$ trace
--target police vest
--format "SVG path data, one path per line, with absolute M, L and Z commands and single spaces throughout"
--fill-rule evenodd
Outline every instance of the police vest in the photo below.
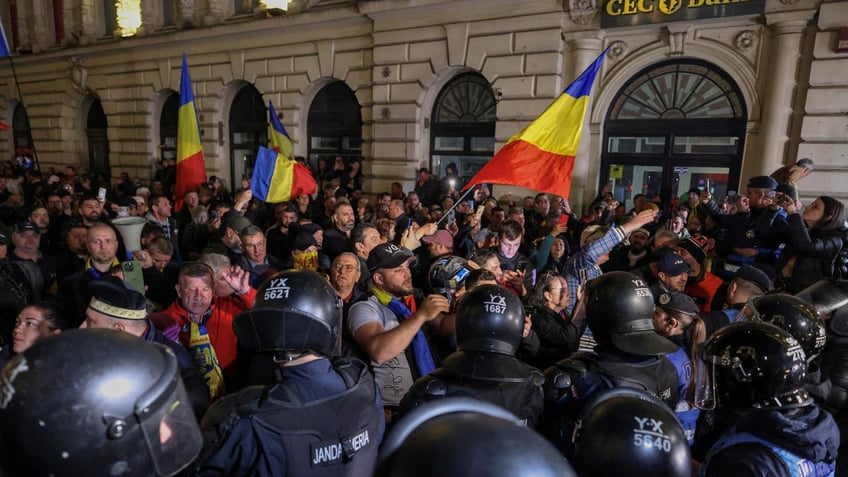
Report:
M 518 382 L 508 382 L 492 380 L 466 378 L 449 373 L 443 368 L 438 369 L 432 373 L 417 380 L 410 390 L 401 406 L 404 412 L 432 400 L 446 397 L 457 396 L 471 397 L 497 405 L 511 412 L 521 419 L 525 425 L 534 426 L 542 410 L 543 400 L 542 384 L 544 380 L 542 373 L 528 366 L 528 376 L 526 380 Z
M 732 446 L 745 443 L 754 443 L 759 444 L 766 448 L 783 462 L 792 477 L 825 477 L 835 475 L 835 462 L 814 462 L 796 455 L 766 440 L 748 433 L 737 433 L 734 426 L 730 431 L 720 438 L 710 450 L 698 475 L 705 477 L 711 458 L 719 452 Z
M 645 361 L 636 363 L 604 360 L 595 353 L 576 353 L 570 357 L 559 362 L 554 366 L 569 374 L 569 383 L 575 383 L 592 373 L 597 373 L 605 380 L 606 388 L 627 387 L 641 390 L 656 397 L 664 402 L 673 410 L 679 398 L 677 374 L 673 364 L 665 357 L 655 359 L 647 357 Z M 578 396 L 584 399 L 589 396 Z M 557 383 L 550 383 L 556 387 Z
M 249 416 L 254 425 L 273 430 L 281 442 L 286 455 L 286 469 L 282 475 L 290 476 L 331 477 L 337 476 L 354 477 L 371 477 L 378 457 L 380 412 L 377 406 L 376 386 L 373 377 L 363 362 L 355 359 L 337 358 L 333 363 L 333 367 L 344 379 L 348 389 L 341 394 L 313 402 L 302 403 L 299 397 L 283 386 L 277 386 L 270 389 L 260 409 L 257 401 L 240 406 L 237 412 L 242 416 Z
M 677 371 L 679 383 L 678 390 L 679 396 L 679 400 L 674 408 L 675 413 L 682 426 L 688 442 L 692 444 L 694 440 L 697 420 L 701 410 L 692 407 L 686 399 L 691 382 L 692 374 L 692 364 L 687 354 L 683 348 L 680 348 L 673 353 L 669 353 L 666 357 L 674 366 Z

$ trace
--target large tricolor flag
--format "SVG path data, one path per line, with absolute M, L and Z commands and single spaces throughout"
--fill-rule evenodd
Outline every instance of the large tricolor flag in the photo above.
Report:
M 291 157 L 293 150 L 293 143 L 287 131 L 278 117 L 272 102 L 269 99 L 269 142 L 270 148 L 278 152 L 287 158 Z
M 278 203 L 290 200 L 302 194 L 312 194 L 316 188 L 316 182 L 308 168 L 276 151 L 260 146 L 256 159 L 250 184 L 250 188 L 254 197 L 269 203 Z
M 541 115 L 524 129 L 509 139 L 493 158 L 474 176 L 464 189 L 480 184 L 487 183 L 514 185 L 568 198 L 574 162 L 580 139 L 590 91 L 607 51 L 606 49 Z
M 194 102 L 194 97 L 185 52 L 182 59 L 182 70 L 180 84 L 180 106 L 178 112 L 176 182 L 175 198 L 176 204 L 175 209 L 180 210 L 185 192 L 192 190 L 197 191 L 206 180 L 205 164 L 196 109 Z

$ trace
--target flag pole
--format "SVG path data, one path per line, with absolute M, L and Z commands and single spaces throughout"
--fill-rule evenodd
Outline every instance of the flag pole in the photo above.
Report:
M 458 204 L 462 202 L 468 194 L 475 190 L 478 184 L 474 184 L 455 202 L 449 210 L 444 212 L 442 216 L 436 223 L 437 226 L 443 222 L 446 219 L 450 212 L 454 210 L 458 205 Z
M 19 101 L 26 111 L 26 108 L 22 94 L 14 65 L 13 58 L 10 51 L 8 57 Z M 29 118 L 27 113 L 27 125 L 29 126 L 27 129 L 28 137 L 32 150 L 33 158 L 35 166 L 35 170 L 41 171 L 34 140 L 32 134 L 31 126 L 29 122 Z M 12 126 L 13 134 L 14 136 L 14 121 L 12 121 Z M 5 40 L 5 34 L 4 36 L 4 42 Z

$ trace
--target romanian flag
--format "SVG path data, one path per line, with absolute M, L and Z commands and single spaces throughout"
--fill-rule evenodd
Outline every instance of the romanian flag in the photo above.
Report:
M 175 200 L 176 204 L 175 209 L 180 210 L 185 192 L 193 190 L 197 191 L 206 180 L 205 164 L 191 82 L 185 54 L 183 54 L 182 63 L 182 71 L 180 83 L 180 106 L 178 111 L 176 181 Z
M 510 138 L 498 152 L 471 180 L 464 189 L 478 184 L 489 183 L 513 185 L 565 197 L 569 196 L 573 166 L 580 139 L 590 91 L 607 51 L 606 49 L 538 118 L 517 134 Z
M 270 148 L 278 152 L 287 158 L 291 157 L 293 150 L 293 143 L 288 133 L 276 113 L 273 103 L 269 99 L 269 142 Z
M 278 203 L 290 200 L 302 194 L 312 194 L 316 188 L 316 183 L 310 170 L 303 165 L 273 150 L 260 146 L 255 163 L 250 188 L 254 197 L 269 203 Z

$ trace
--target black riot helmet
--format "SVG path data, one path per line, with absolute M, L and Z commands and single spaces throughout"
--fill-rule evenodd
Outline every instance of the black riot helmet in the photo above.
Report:
M 826 321 L 831 331 L 837 335 L 848 336 L 848 300 L 848 280 L 829 278 L 818 281 L 795 295 L 813 306 L 818 312 L 821 317 L 829 313 L 830 319 Z
M 596 342 L 603 346 L 611 346 L 617 350 L 636 355 L 649 356 L 657 356 L 676 351 L 677 345 L 655 333 L 652 318 L 654 303 L 653 296 L 646 282 L 637 276 L 627 272 L 613 271 L 587 282 L 584 294 L 585 311 L 589 327 Z
M 729 325 L 718 330 L 705 344 L 704 359 L 712 374 L 713 391 L 720 406 L 737 411 L 801 407 L 809 404 L 813 401 L 804 389 L 807 364 L 802 347 L 789 333 L 773 325 L 757 321 L 746 321 Z
M 375 477 L 485 477 L 496 475 L 516 477 L 570 477 L 576 475 L 562 455 L 547 441 L 533 430 L 520 426 L 517 418 L 507 411 L 491 403 L 468 398 L 450 397 L 433 401 L 416 408 L 396 423 L 381 445 L 381 453 Z
M 753 297 L 748 303 L 752 318 L 758 319 L 776 326 L 788 332 L 802 347 L 808 362 L 815 358 L 823 349 L 826 343 L 826 331 L 824 323 L 819 319 L 818 314 L 807 302 L 794 296 L 783 294 L 770 295 Z
M 485 284 L 476 287 L 466 294 L 459 302 L 456 312 L 455 325 L 457 345 L 462 351 L 479 351 L 513 355 L 520 344 L 525 320 L 523 306 L 519 298 L 505 287 L 491 284 Z
M 105 329 L 69 330 L 39 342 L 9 361 L 0 375 L 0 465 L 6 475 L 113 475 L 128 476 L 173 475 L 192 462 L 201 450 L 202 437 L 180 376 L 176 356 L 166 347 L 145 341 L 126 333 Z
M 465 279 L 470 270 L 465 259 L 455 256 L 446 256 L 437 259 L 430 267 L 428 275 L 428 282 L 431 289 L 436 293 L 448 295 L 452 292 L 456 291 L 462 286 Z
M 648 394 L 632 388 L 615 388 L 599 393 L 586 404 L 579 415 L 573 436 L 574 452 L 571 462 L 579 475 L 592 476 L 601 475 L 613 477 L 618 476 L 649 475 L 660 477 L 688 477 L 691 473 L 690 448 L 681 425 L 675 415 L 663 402 Z
M 269 278 L 259 287 L 254 307 L 237 315 L 232 325 L 240 346 L 250 351 L 275 354 L 286 352 L 304 352 L 309 351 L 328 356 L 338 355 L 340 348 L 340 330 L 342 319 L 342 303 L 329 282 L 316 272 L 308 270 L 288 270 L 276 274 Z

